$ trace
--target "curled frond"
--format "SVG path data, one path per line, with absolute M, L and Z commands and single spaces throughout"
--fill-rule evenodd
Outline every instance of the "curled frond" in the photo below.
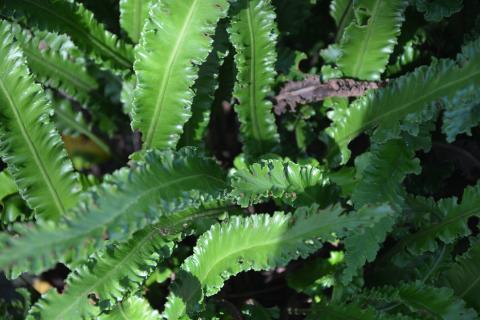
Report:
M 292 203 L 296 198 L 306 191 L 307 188 L 319 185 L 324 187 L 329 181 L 325 173 L 322 169 L 309 165 L 300 165 L 288 160 L 262 160 L 261 162 L 253 164 L 244 169 L 241 169 L 235 172 L 232 177 L 232 184 L 233 190 L 231 194 L 242 207 L 247 207 L 252 204 L 258 203 L 269 198 L 277 198 L 288 203 Z
M 234 217 L 225 223 L 215 225 L 206 233 L 200 237 L 195 248 L 192 256 L 186 259 L 172 288 L 172 292 L 166 305 L 164 316 L 170 320 L 182 318 L 186 313 L 198 311 L 198 303 L 202 302 L 204 296 L 210 296 L 215 294 L 220 290 L 227 279 L 241 272 L 251 270 L 266 270 L 285 265 L 290 261 L 301 257 L 305 258 L 320 248 L 325 241 L 332 241 L 338 237 L 343 237 L 347 232 L 371 224 L 382 217 L 391 209 L 386 206 L 371 208 L 366 208 L 356 213 L 342 215 L 342 209 L 338 207 L 323 210 L 319 210 L 317 206 L 299 208 L 294 214 L 276 213 L 272 216 L 266 215 L 256 215 L 244 218 L 240 217 Z

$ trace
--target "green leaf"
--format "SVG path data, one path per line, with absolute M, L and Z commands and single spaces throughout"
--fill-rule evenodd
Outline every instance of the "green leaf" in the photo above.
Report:
M 228 0 L 187 0 L 183 1 L 168 0 L 158 2 L 152 9 L 148 20 L 145 26 L 140 43 L 135 49 L 136 59 L 134 68 L 137 76 L 137 83 L 134 95 L 134 108 L 132 114 L 132 127 L 142 133 L 143 149 L 157 148 L 162 149 L 175 148 L 180 136 L 183 126 L 191 116 L 190 108 L 194 95 L 192 87 L 198 76 L 199 66 L 205 61 L 212 46 L 212 36 L 218 21 L 226 15 L 229 5 Z
M 446 288 L 439 288 L 425 285 L 419 281 L 408 283 L 401 284 L 395 287 L 386 287 L 379 289 L 374 289 L 369 295 L 368 300 L 372 301 L 394 302 L 405 305 L 424 319 L 454 319 L 471 320 L 478 319 L 477 313 L 472 309 L 467 309 L 464 301 L 454 296 L 453 290 Z
M 365 309 L 357 305 L 353 304 L 317 304 L 312 307 L 306 320 L 314 320 L 318 319 L 327 320 L 353 320 L 351 319 L 360 320 L 378 320 L 376 313 L 371 307 Z
M 229 30 L 231 41 L 236 51 L 235 60 L 238 72 L 234 90 L 234 97 L 239 101 L 235 108 L 241 124 L 241 137 L 244 144 L 244 150 L 247 156 L 254 158 L 273 151 L 279 143 L 279 138 L 272 109 L 272 104 L 267 98 L 271 91 L 274 82 L 276 58 L 277 58 L 275 46 L 277 38 L 277 34 L 275 22 L 275 14 L 269 0 L 239 0 Z
M 319 185 L 324 186 L 328 183 L 328 179 L 322 170 L 311 165 L 300 165 L 288 160 L 262 160 L 261 162 L 253 164 L 244 169 L 240 169 L 233 174 L 231 183 L 233 188 L 232 193 L 233 198 L 243 207 L 247 207 L 250 205 L 261 202 L 269 198 L 277 198 L 287 203 L 292 203 L 299 196 L 306 191 L 307 188 Z
M 85 67 L 85 60 L 80 52 L 67 36 L 46 32 L 39 32 L 33 33 L 26 30 L 21 30 L 19 26 L 14 25 L 15 38 L 18 40 L 27 60 L 29 67 L 38 81 L 43 83 L 47 86 L 61 91 L 69 96 L 73 97 L 79 102 L 84 103 L 88 103 L 90 93 L 98 87 L 98 83 L 87 71 Z
M 451 98 L 443 100 L 444 109 L 443 118 L 442 131 L 446 136 L 448 142 L 453 142 L 457 135 L 464 133 L 471 135 L 471 129 L 480 123 L 480 94 L 477 87 L 471 86 L 458 92 L 458 94 Z
M 337 63 L 340 69 L 346 77 L 356 78 L 362 80 L 379 80 L 382 73 L 384 72 L 390 56 L 397 42 L 397 38 L 404 20 L 404 12 L 408 2 L 407 0 L 392 0 L 388 1 L 380 0 L 359 0 L 354 2 L 355 20 L 346 28 L 341 40 L 340 45 L 342 53 Z
M 445 274 L 446 281 L 448 284 L 454 291 L 457 296 L 465 300 L 468 305 L 474 308 L 480 313 L 480 270 L 478 263 L 480 260 L 480 241 L 473 242 L 469 251 L 457 259 L 455 263 L 449 267 Z
M 0 268 L 22 263 L 28 265 L 33 273 L 50 266 L 59 259 L 64 262 L 65 253 L 71 253 L 73 258 L 86 258 L 85 248 L 100 248 L 104 246 L 107 238 L 111 241 L 125 241 L 136 231 L 156 222 L 162 217 L 176 212 L 188 210 L 196 211 L 209 201 L 223 200 L 226 187 L 225 174 L 213 160 L 207 159 L 190 149 L 184 149 L 178 152 L 167 151 L 163 152 L 147 152 L 144 163 L 137 164 L 135 168 L 119 170 L 99 187 L 94 189 L 92 195 L 80 203 L 75 210 L 75 217 L 58 225 L 46 224 L 39 224 L 35 227 L 19 229 L 20 237 L 14 239 L 5 235 L 0 242 L 4 246 L 0 253 Z
M 228 36 L 226 30 L 226 24 L 221 21 L 218 25 L 215 34 L 213 48 L 206 60 L 199 68 L 198 78 L 195 83 L 195 94 L 192 105 L 192 116 L 185 125 L 183 134 L 178 146 L 200 146 L 205 143 L 205 136 L 207 127 L 209 123 L 212 104 L 214 100 L 214 95 L 219 85 L 218 78 L 220 68 L 223 64 L 225 58 L 229 51 Z
M 94 18 L 93 13 L 89 11 L 80 3 L 69 0 L 1 0 L 0 4 L 9 10 L 19 11 L 25 14 L 29 23 L 50 31 L 54 31 L 67 34 L 80 49 L 85 51 L 99 62 L 100 62 L 106 67 L 112 67 L 122 69 L 131 69 L 133 60 L 133 54 L 131 46 L 124 43 L 117 38 L 117 36 L 105 30 L 105 27 Z
M 435 212 L 438 221 L 423 228 L 419 231 L 403 240 L 403 244 L 408 244 L 408 249 L 412 252 L 418 254 L 427 251 L 433 252 L 437 247 L 437 239 L 446 244 L 453 243 L 457 238 L 470 234 L 470 230 L 467 224 L 468 219 L 473 216 L 480 216 L 480 183 L 475 186 L 467 187 L 464 191 L 460 202 L 456 197 L 441 199 L 437 204 Z
M 399 140 L 392 140 L 384 144 L 373 144 L 369 153 L 363 154 L 356 159 L 357 176 L 358 183 L 355 187 L 351 198 L 356 208 L 369 204 L 388 202 L 397 212 L 401 212 L 404 202 L 405 192 L 401 185 L 403 181 L 408 174 L 419 174 L 421 170 L 419 159 L 416 159 L 414 150 L 409 150 L 403 141 Z
M 145 299 L 135 296 L 128 299 L 117 306 L 111 313 L 99 316 L 99 320 L 155 320 L 159 318 L 159 315 L 157 311 L 153 309 Z
M 18 193 L 18 189 L 17 186 L 12 178 L 8 173 L 8 172 L 4 170 L 4 171 L 0 172 L 0 202 L 3 202 L 3 199 L 8 196 Z
M 330 4 L 330 14 L 335 21 L 337 26 L 337 30 L 336 43 L 340 40 L 343 35 L 345 28 L 351 23 L 354 18 L 354 0 L 332 0 Z
M 76 204 L 80 187 L 59 135 L 49 118 L 52 112 L 52 108 L 45 97 L 42 88 L 33 81 L 20 48 L 13 41 L 13 34 L 11 26 L 3 21 L 0 25 L 0 38 L 3 39 L 0 48 L 0 99 L 0 120 L 2 159 L 8 165 L 8 169 L 19 188 L 19 192 L 31 208 L 35 210 L 38 218 L 45 220 L 57 220 L 61 217 L 66 215 L 67 210 Z
M 170 256 L 174 243 L 165 239 L 165 235 L 159 227 L 147 227 L 146 229 L 138 232 L 125 244 L 108 246 L 105 251 L 90 258 L 87 263 L 72 271 L 67 280 L 65 291 L 61 295 L 54 290 L 50 290 L 35 304 L 30 313 L 34 319 L 49 319 L 53 320 L 94 318 L 99 316 L 101 309 L 110 309 L 126 295 L 133 290 L 138 288 L 157 265 L 160 260 Z
M 130 38 L 134 43 L 138 43 L 140 38 L 141 33 L 145 23 L 148 17 L 149 10 L 154 0 L 120 0 L 120 24 L 122 29 L 126 31 Z
M 445 18 L 447 18 L 460 11 L 463 7 L 463 0 L 416 0 L 416 7 L 419 12 L 423 12 L 426 20 L 430 22 L 438 22 Z
M 346 163 L 350 155 L 348 144 L 358 135 L 368 129 L 376 128 L 375 133 L 383 131 L 389 131 L 397 126 L 399 121 L 409 114 L 420 111 L 439 99 L 452 97 L 460 90 L 472 85 L 480 85 L 480 39 L 464 47 L 461 54 L 459 54 L 456 60 L 437 60 L 429 66 L 420 67 L 413 72 L 390 82 L 386 88 L 367 93 L 366 97 L 359 99 L 351 105 L 344 117 L 336 119 L 326 132 L 336 142 L 336 147 L 330 150 L 330 157 L 340 149 L 342 157 L 342 163 Z
M 347 215 L 341 215 L 342 209 L 338 207 L 331 208 L 326 210 L 319 210 L 317 206 L 299 208 L 293 215 L 289 214 L 277 213 L 272 216 L 266 215 L 255 215 L 248 217 L 234 217 L 225 223 L 215 225 L 206 233 L 200 237 L 194 250 L 193 255 L 185 260 L 173 285 L 172 292 L 167 301 L 164 315 L 169 319 L 178 319 L 184 316 L 186 312 L 191 313 L 199 310 L 198 303 L 202 301 L 204 296 L 210 296 L 216 294 L 221 288 L 226 280 L 241 272 L 251 270 L 267 270 L 286 265 L 290 261 L 301 257 L 305 258 L 320 248 L 325 241 L 332 241 L 345 235 L 348 230 L 353 230 L 372 223 L 381 218 L 390 209 L 385 206 L 373 208 L 367 208 L 361 211 Z

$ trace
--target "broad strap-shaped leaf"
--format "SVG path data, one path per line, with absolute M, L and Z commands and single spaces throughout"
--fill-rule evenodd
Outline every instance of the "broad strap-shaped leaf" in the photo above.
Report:
M 54 33 L 44 32 L 37 32 L 33 33 L 26 30 L 21 30 L 17 24 L 14 28 L 16 40 L 18 40 L 27 60 L 30 69 L 36 77 L 37 81 L 44 83 L 48 87 L 54 88 L 74 98 L 81 103 L 87 103 L 91 91 L 97 89 L 98 85 L 97 81 L 88 73 L 85 67 L 85 60 L 80 52 L 66 35 L 59 35 Z
M 415 158 L 415 154 L 414 150 L 409 150 L 403 141 L 399 140 L 391 140 L 384 144 L 373 144 L 370 151 L 356 158 L 355 164 L 357 169 L 357 180 L 359 181 L 355 187 L 352 196 L 352 200 L 356 208 L 369 204 L 388 202 L 397 212 L 401 212 L 404 202 L 405 192 L 401 184 L 408 174 L 419 174 L 421 170 L 419 159 Z
M 115 307 L 110 313 L 99 316 L 99 320 L 157 320 L 160 318 L 159 313 L 150 306 L 147 300 L 136 296 L 133 296 L 128 299 Z
M 20 237 L 13 239 L 5 235 L 1 242 L 4 246 L 0 252 L 0 269 L 18 263 L 29 264 L 32 273 L 50 266 L 57 260 L 63 261 L 66 253 L 71 253 L 72 258 L 86 258 L 85 248 L 89 247 L 100 248 L 105 245 L 106 237 L 112 241 L 125 241 L 136 231 L 157 222 L 161 217 L 184 210 L 199 210 L 206 201 L 218 199 L 224 195 L 226 187 L 225 174 L 213 160 L 207 159 L 190 149 L 184 149 L 178 152 L 167 151 L 163 152 L 148 152 L 145 156 L 145 163 L 136 164 L 136 168 L 119 170 L 104 183 L 94 190 L 93 194 L 77 206 L 75 217 L 59 225 L 41 224 L 35 227 L 20 230 Z
M 194 211 L 188 210 L 180 212 L 161 218 L 158 223 L 136 233 L 128 242 L 121 244 L 114 244 L 109 246 L 99 254 L 94 254 L 87 263 L 76 268 L 68 277 L 66 287 L 63 293 L 49 292 L 37 303 L 31 313 L 42 319 L 72 319 L 97 316 L 102 311 L 110 309 L 127 296 L 138 289 L 155 269 L 160 261 L 170 257 L 173 241 L 179 238 L 178 234 L 193 222 L 203 220 L 207 218 L 216 217 L 225 212 L 227 208 L 222 201 L 216 201 L 207 207 Z
M 460 11 L 463 7 L 463 0 L 415 0 L 416 7 L 418 11 L 423 12 L 426 20 L 430 22 L 438 22 L 445 18 L 447 18 Z
M 476 240 L 471 246 L 468 252 L 458 258 L 454 264 L 450 266 L 445 275 L 446 277 L 446 281 L 453 290 L 457 296 L 465 300 L 468 305 L 474 308 L 480 313 L 480 269 L 478 264 L 480 260 L 480 241 Z
M 210 120 L 210 115 L 215 92 L 219 85 L 218 80 L 219 70 L 223 63 L 229 51 L 228 35 L 226 31 L 226 26 L 225 21 L 221 21 L 218 25 L 215 34 L 213 48 L 206 60 L 199 68 L 198 78 L 195 83 L 195 94 L 192 105 L 192 115 L 184 127 L 179 146 L 195 146 L 199 147 L 205 143 L 205 138 L 206 130 Z
M 354 138 L 365 130 L 377 128 L 375 133 L 380 135 L 380 131 L 390 131 L 397 126 L 399 121 L 409 114 L 420 111 L 439 99 L 452 97 L 459 91 L 471 85 L 480 85 L 480 40 L 476 40 L 463 48 L 462 53 L 458 55 L 457 60 L 437 60 L 432 65 L 418 68 L 414 72 L 401 77 L 393 81 L 385 88 L 368 93 L 366 97 L 359 99 L 351 105 L 344 117 L 336 119 L 327 130 L 327 134 L 334 139 L 337 146 L 330 151 L 330 157 L 340 149 L 342 157 L 342 163 L 346 163 L 350 155 L 348 145 Z
M 102 309 L 110 309 L 128 293 L 139 286 L 157 265 L 160 260 L 170 257 L 174 242 L 168 240 L 160 229 L 156 227 L 149 227 L 135 234 L 132 239 L 124 244 L 110 246 L 100 255 L 96 254 L 87 263 L 72 271 L 67 280 L 66 287 L 62 295 L 50 289 L 34 306 L 30 312 L 32 319 L 49 319 L 53 320 L 72 319 L 97 318 Z
M 391 303 L 394 302 L 407 306 L 418 314 L 418 316 L 427 315 L 435 319 L 452 319 L 473 320 L 478 319 L 478 315 L 473 309 L 467 308 L 464 301 L 456 297 L 450 288 L 439 288 L 426 285 L 419 281 L 400 284 L 398 286 L 392 287 L 377 288 L 370 291 L 367 295 L 366 301 L 379 301 Z
M 236 51 L 235 60 L 238 72 L 234 90 L 234 96 L 238 102 L 235 108 L 241 124 L 241 137 L 244 144 L 244 150 L 247 156 L 254 158 L 264 154 L 272 152 L 279 142 L 279 138 L 272 109 L 272 103 L 266 98 L 272 90 L 275 73 L 277 32 L 275 22 L 275 13 L 269 0 L 239 0 L 235 8 L 235 14 L 232 18 L 231 25 L 229 29 L 230 39 Z
M 0 0 L 0 3 L 8 10 L 20 11 L 26 15 L 28 23 L 35 25 L 43 29 L 67 34 L 80 49 L 85 51 L 99 62 L 101 62 L 106 67 L 112 67 L 118 69 L 132 69 L 133 55 L 132 47 L 118 39 L 117 36 L 107 31 L 104 26 L 95 19 L 92 12 L 88 11 L 82 4 L 73 0 Z
M 31 208 L 35 210 L 38 218 L 45 220 L 57 220 L 61 217 L 66 215 L 67 210 L 76 204 L 80 188 L 76 175 L 63 147 L 61 139 L 49 118 L 52 112 L 52 108 L 45 96 L 41 87 L 33 81 L 22 52 L 18 45 L 13 42 L 13 34 L 11 26 L 5 22 L 0 23 L 0 36 L 2 40 L 0 47 L 0 124 L 1 138 L 0 142 L 2 157 L 19 188 L 19 192 Z
M 225 223 L 215 225 L 206 233 L 200 237 L 194 250 L 193 255 L 185 260 L 174 284 L 166 305 L 164 316 L 170 320 L 182 318 L 187 313 L 198 311 L 198 304 L 202 301 L 204 296 L 210 296 L 216 294 L 221 288 L 226 280 L 241 272 L 251 270 L 266 270 L 285 265 L 290 261 L 301 257 L 305 258 L 320 248 L 325 241 L 331 241 L 338 237 L 343 237 L 348 230 L 357 230 L 363 226 L 369 225 L 382 217 L 390 209 L 386 206 L 365 209 L 361 211 L 347 215 L 341 215 L 342 209 L 338 207 L 321 210 L 316 206 L 299 208 L 294 214 L 277 213 L 272 216 L 266 215 L 255 215 L 243 218 L 235 217 Z
M 132 127 L 142 133 L 143 149 L 157 148 L 161 149 L 175 148 L 185 124 L 191 115 L 190 109 L 194 95 L 192 88 L 198 76 L 198 66 L 204 63 L 212 46 L 212 39 L 218 20 L 226 16 L 229 5 L 228 0 L 188 0 L 183 1 L 167 0 L 157 2 L 152 8 L 144 29 L 140 43 L 135 49 L 136 61 L 134 66 L 137 79 L 137 83 L 134 95 L 134 108 L 132 114 Z
M 330 3 L 330 14 L 335 21 L 337 28 L 337 32 L 336 41 L 340 40 L 343 34 L 345 28 L 351 23 L 354 18 L 354 0 L 332 0 Z
M 460 202 L 456 197 L 442 199 L 437 203 L 437 207 L 435 211 L 435 216 L 439 220 L 434 223 L 424 227 L 416 233 L 404 239 L 401 244 L 407 245 L 410 251 L 418 254 L 427 251 L 433 252 L 437 247 L 437 240 L 447 244 L 452 243 L 460 237 L 470 234 L 470 230 L 467 223 L 468 219 L 473 216 L 480 216 L 480 183 L 475 186 L 467 187 L 464 191 Z
M 393 51 L 395 45 L 404 19 L 404 12 L 409 0 L 392 0 L 388 1 L 380 0 L 358 0 L 353 3 L 355 14 L 355 19 L 345 30 L 340 43 L 341 55 L 337 62 L 340 69 L 346 77 L 356 78 L 362 80 L 379 80 L 387 65 L 390 55 Z
M 291 203 L 307 189 L 318 185 L 325 186 L 329 181 L 324 171 L 311 165 L 300 165 L 288 160 L 262 160 L 261 162 L 253 164 L 244 169 L 240 169 L 234 173 L 231 179 L 233 189 L 231 194 L 238 204 L 244 207 L 264 201 L 270 198 L 278 198 L 287 203 Z
M 480 123 L 480 94 L 477 86 L 471 86 L 461 91 L 452 98 L 443 100 L 444 111 L 443 116 L 442 131 L 446 136 L 446 140 L 449 142 L 453 142 L 457 135 L 464 133 L 471 136 L 471 129 Z
M 138 43 L 140 38 L 141 32 L 146 21 L 147 20 L 150 7 L 154 1 L 152 0 L 120 0 L 120 24 L 123 30 L 125 30 L 130 38 L 134 43 Z

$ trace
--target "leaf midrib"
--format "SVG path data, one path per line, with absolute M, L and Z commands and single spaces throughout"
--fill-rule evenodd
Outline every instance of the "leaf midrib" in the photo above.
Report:
M 9 106 L 13 114 L 24 140 L 25 141 L 34 161 L 38 168 L 50 194 L 54 204 L 57 210 L 60 215 L 64 216 L 66 210 L 62 200 L 59 195 L 45 166 L 38 151 L 33 142 L 23 122 L 17 106 L 10 93 L 5 87 L 4 80 L 0 78 L 0 89 L 3 95 L 7 98 Z M 55 216 L 53 213 L 47 213 L 47 214 Z
M 128 70 L 131 66 L 131 61 L 127 58 L 120 55 L 110 48 L 99 39 L 97 37 L 81 28 L 79 28 L 77 24 L 72 21 L 67 19 L 62 15 L 58 15 L 56 11 L 53 11 L 48 7 L 43 6 L 39 3 L 35 1 L 31 0 L 22 0 L 29 4 L 47 12 L 56 18 L 62 21 L 75 30 L 91 41 L 94 45 L 109 56 L 113 58 L 114 60 Z M 109 32 L 104 30 L 101 32 Z M 94 23 L 99 23 L 95 21 Z
M 45 65 L 49 69 L 53 69 L 54 72 L 61 75 L 71 83 L 75 86 L 79 88 L 87 93 L 95 89 L 97 87 L 94 85 L 92 85 L 85 81 L 80 77 L 76 77 L 76 73 L 70 72 L 70 69 L 62 69 L 59 65 L 52 63 L 47 59 L 43 58 L 41 55 L 37 55 L 31 50 L 23 46 L 22 47 L 24 52 L 28 59 L 34 59 L 37 63 Z M 66 60 L 62 62 L 67 63 Z M 80 67 L 75 65 L 74 67 Z
M 437 92 L 442 91 L 450 87 L 456 86 L 457 84 L 474 77 L 480 75 L 480 68 L 479 71 L 473 73 L 461 78 L 455 78 L 455 80 L 442 86 L 440 86 L 426 94 L 410 102 L 405 104 L 401 107 L 392 109 L 377 116 L 363 123 L 359 128 L 352 131 L 341 139 L 337 140 L 337 145 L 343 144 L 345 141 L 349 141 L 352 137 L 356 136 L 367 128 L 373 124 L 386 117 L 392 114 L 400 112 L 424 100 L 429 101 L 434 100 L 429 98 L 431 96 L 436 96 Z M 353 112 L 352 115 L 356 115 Z M 467 67 L 462 68 L 466 69 Z M 369 106 L 371 107 L 373 104 Z
M 314 225 L 309 225 L 313 228 L 300 234 L 294 233 L 288 237 L 284 237 L 284 233 L 280 233 L 276 235 L 274 240 L 266 241 L 262 243 L 255 243 L 255 245 L 246 246 L 239 249 L 228 252 L 228 254 L 224 255 L 220 258 L 215 260 L 215 262 L 211 264 L 207 271 L 201 279 L 199 279 L 200 284 L 203 284 L 217 264 L 220 264 L 224 261 L 230 259 L 231 256 L 234 256 L 240 252 L 245 251 L 251 250 L 255 248 L 264 247 L 275 245 L 279 246 L 283 243 L 293 241 L 297 238 L 300 238 L 310 233 L 316 229 L 323 229 L 334 224 L 340 223 L 336 219 L 327 225 L 323 224 L 322 226 Z M 184 304 L 179 311 L 183 313 L 185 312 L 185 308 L 193 297 L 197 295 L 198 289 L 196 290 L 192 290 L 188 297 L 183 298 Z M 279 231 L 282 227 L 288 227 L 288 223 L 291 221 L 292 217 L 289 218 L 282 221 L 284 225 L 278 228 Z M 282 229 L 284 231 L 288 231 L 288 229 Z
M 255 144 L 258 144 L 259 150 L 263 150 L 263 145 L 261 137 L 259 122 L 257 116 L 257 98 L 256 91 L 257 87 L 256 74 L 256 47 L 255 30 L 253 24 L 253 17 L 252 6 L 251 1 L 248 1 L 246 13 L 247 21 L 250 43 L 250 54 L 251 58 L 250 65 L 250 72 L 249 76 L 250 80 L 249 87 L 249 106 L 250 114 L 252 125 L 252 132 L 255 139 Z
M 193 0 L 193 2 L 189 9 L 185 20 L 183 24 L 172 51 L 167 61 L 166 70 L 163 75 L 160 85 L 159 91 L 157 97 L 155 101 L 153 117 L 148 128 L 146 137 L 145 142 L 145 149 L 150 149 L 153 145 L 153 138 L 157 128 L 160 120 L 164 105 L 164 101 L 166 96 L 166 90 L 169 84 L 173 70 L 173 67 L 178 57 L 178 52 L 180 48 L 183 44 L 186 34 L 186 32 L 189 28 L 192 21 L 193 16 L 199 0 Z

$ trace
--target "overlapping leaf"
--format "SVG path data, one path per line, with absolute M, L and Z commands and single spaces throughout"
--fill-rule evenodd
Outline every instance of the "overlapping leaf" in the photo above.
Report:
M 159 315 L 157 311 L 152 309 L 148 302 L 145 299 L 134 296 L 123 302 L 116 307 L 111 313 L 99 316 L 99 320 L 116 320 L 120 319 L 137 320 L 154 320 L 159 319 Z
M 365 97 L 354 102 L 342 118 L 337 118 L 326 133 L 334 139 L 336 146 L 331 151 L 331 156 L 340 150 L 342 157 L 342 163 L 346 162 L 350 155 L 348 144 L 358 135 L 368 129 L 376 129 L 375 133 L 380 135 L 381 131 L 390 131 L 398 127 L 398 122 L 408 114 L 420 111 L 439 99 L 452 97 L 460 90 L 472 85 L 480 85 L 480 40 L 476 40 L 463 48 L 462 53 L 458 55 L 457 60 L 443 60 L 435 61 L 432 65 L 418 68 L 414 72 L 401 77 L 391 82 L 386 88 L 371 92 Z
M 223 224 L 214 226 L 198 240 L 193 255 L 185 260 L 174 284 L 164 314 L 169 319 L 179 319 L 187 313 L 198 311 L 198 303 L 202 301 L 204 296 L 211 296 L 219 291 L 227 279 L 243 271 L 254 270 L 266 270 L 285 265 L 292 260 L 310 255 L 321 247 L 323 242 L 333 240 L 337 237 L 343 237 L 347 231 L 369 225 L 384 216 L 390 208 L 384 206 L 373 208 L 366 208 L 361 211 L 347 215 L 341 215 L 342 209 L 337 207 L 319 211 L 317 206 L 299 208 L 293 215 L 277 213 L 272 216 L 266 215 L 256 215 L 245 218 L 235 217 Z
M 274 81 L 276 56 L 275 44 L 277 39 L 277 35 L 275 23 L 275 14 L 269 0 L 240 0 L 235 8 L 235 14 L 232 18 L 231 26 L 229 29 L 230 39 L 236 51 L 235 62 L 238 70 L 237 79 L 234 90 L 234 96 L 238 102 L 235 108 L 241 123 L 241 137 L 244 144 L 244 150 L 247 156 L 254 158 L 273 151 L 279 142 L 279 138 L 272 110 L 272 104 L 267 98 Z
M 64 261 L 65 253 L 70 252 L 73 258 L 86 258 L 85 248 L 92 247 L 99 248 L 106 244 L 105 235 L 112 241 L 125 241 L 136 231 L 156 222 L 162 217 L 179 211 L 200 209 L 206 201 L 222 198 L 226 188 L 225 175 L 214 161 L 207 159 L 190 149 L 184 149 L 178 152 L 147 152 L 145 162 L 130 170 L 124 169 L 118 171 L 103 184 L 94 190 L 93 194 L 76 208 L 76 216 L 59 225 L 40 224 L 33 228 L 23 228 L 20 232 L 20 237 L 15 239 L 3 234 L 1 241 L 3 247 L 0 253 L 0 269 L 19 263 L 28 265 L 33 273 L 52 265 L 56 260 Z
M 355 14 L 355 19 L 345 30 L 340 43 L 341 56 L 336 63 L 345 76 L 355 78 L 362 80 L 379 80 L 388 62 L 390 54 L 392 53 L 404 19 L 404 12 L 408 2 L 407 0 L 393 0 L 389 1 L 377 0 L 359 0 L 353 2 Z
M 3 21 L 0 25 L 0 36 L 2 40 L 0 46 L 0 120 L 2 157 L 19 188 L 19 192 L 29 205 L 36 212 L 38 219 L 51 220 L 57 220 L 61 217 L 66 215 L 67 210 L 76 204 L 80 187 L 70 162 L 67 158 L 60 136 L 49 119 L 52 109 L 41 87 L 34 82 L 26 64 L 25 59 L 18 45 L 13 42 L 13 34 L 11 26 Z
M 229 5 L 228 0 L 187 0 L 183 1 L 168 0 L 158 2 L 153 6 L 144 29 L 140 43 L 136 48 L 135 72 L 137 77 L 137 83 L 134 95 L 134 106 L 132 114 L 132 127 L 142 133 L 143 149 L 157 148 L 161 149 L 175 148 L 182 132 L 183 126 L 191 116 L 191 106 L 194 95 L 192 88 L 198 76 L 199 66 L 205 61 L 212 46 L 212 39 L 218 20 L 226 16 Z
M 21 30 L 19 26 L 14 26 L 15 38 L 18 40 L 27 60 L 29 67 L 35 75 L 37 80 L 52 88 L 58 89 L 69 96 L 74 97 L 78 102 L 85 103 L 89 100 L 89 94 L 98 87 L 98 83 L 87 71 L 85 65 L 85 60 L 80 52 L 67 36 L 46 32 L 39 32 L 33 33 L 26 30 Z
M 324 171 L 311 165 L 300 165 L 287 160 L 264 160 L 260 162 L 252 164 L 247 168 L 236 171 L 232 177 L 232 184 L 233 188 L 232 195 L 241 206 L 244 207 L 266 200 L 270 197 L 280 199 L 288 203 L 292 203 L 296 198 L 306 191 L 307 188 L 319 185 L 324 186 L 329 182 Z
M 94 18 L 93 14 L 89 11 L 80 3 L 70 0 L 0 0 L 1 7 L 14 11 L 19 11 L 25 14 L 29 23 L 48 30 L 67 34 L 80 49 L 85 51 L 100 62 L 107 67 L 113 67 L 117 69 L 131 69 L 133 61 L 133 56 L 132 47 L 124 43 L 113 34 L 105 30 L 105 27 Z
M 152 3 L 156 3 L 152 0 L 120 0 L 120 24 L 122 29 L 126 31 L 130 38 L 135 44 L 139 42 L 141 32 L 146 21 L 148 17 L 149 10 Z

